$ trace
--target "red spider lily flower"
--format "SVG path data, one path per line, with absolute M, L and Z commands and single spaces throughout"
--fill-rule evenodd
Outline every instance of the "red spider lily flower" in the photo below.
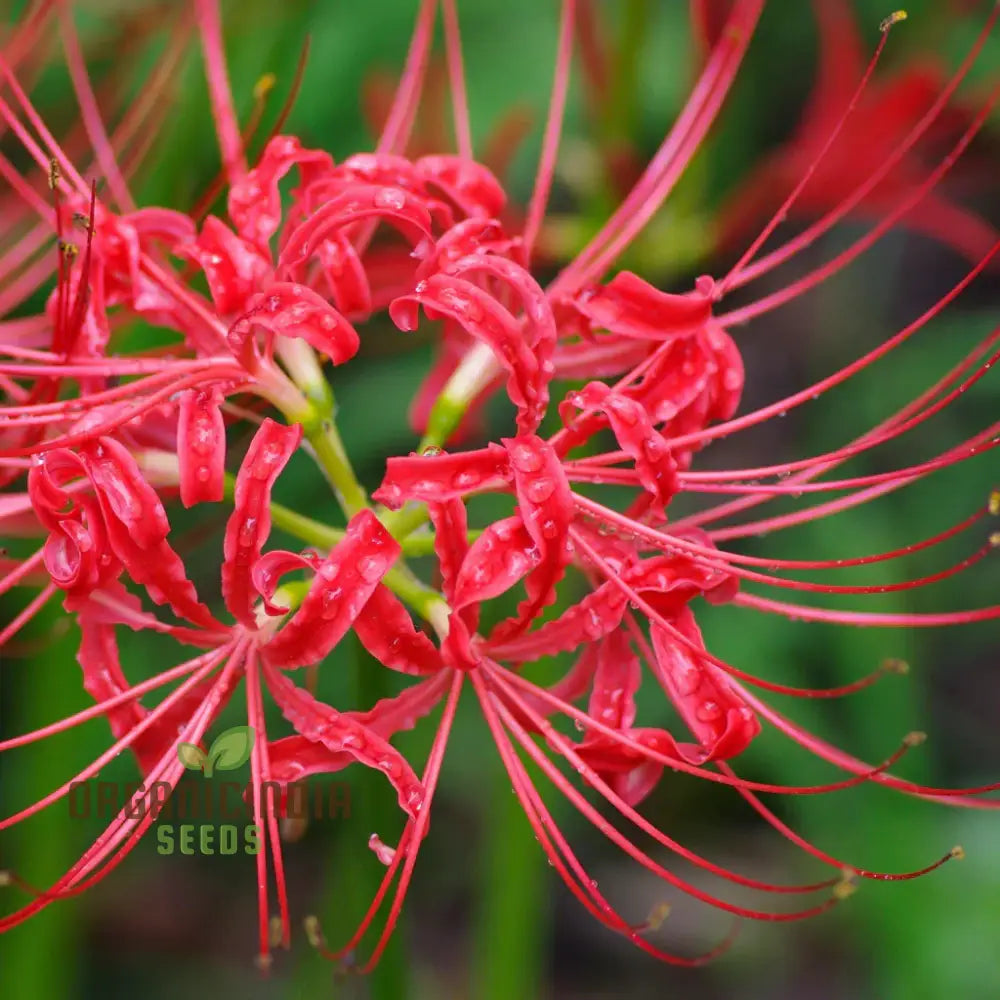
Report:
M 147 782 L 174 788 L 182 771 L 175 742 L 199 743 L 244 677 L 248 723 L 259 733 L 251 759 L 250 799 L 274 868 L 283 943 L 288 944 L 289 916 L 276 816 L 264 814 L 264 785 L 362 764 L 385 771 L 407 820 L 395 847 L 374 835 L 369 845 L 388 872 L 346 953 L 364 937 L 399 875 L 388 917 L 367 965 L 376 963 L 397 921 L 423 838 L 466 677 L 538 841 L 569 890 L 598 921 L 663 961 L 694 966 L 722 952 L 733 938 L 694 958 L 675 954 L 646 939 L 665 914 L 629 920 L 597 888 L 547 808 L 524 757 L 608 840 L 657 879 L 737 918 L 788 922 L 824 912 L 848 894 L 855 878 L 908 879 L 938 867 L 956 851 L 917 871 L 879 873 L 837 858 L 805 839 L 772 812 L 760 795 L 828 793 L 869 782 L 938 801 L 995 808 L 994 786 L 934 788 L 899 778 L 891 768 L 922 736 L 911 732 L 883 762 L 871 765 L 821 740 L 773 708 L 752 689 L 807 698 L 841 697 L 872 684 L 883 671 L 835 689 L 795 688 L 754 676 L 713 654 L 697 623 L 697 599 L 843 625 L 942 626 L 1000 618 L 1000 607 L 916 614 L 834 609 L 765 597 L 758 588 L 855 595 L 916 588 L 954 576 L 987 554 L 994 542 L 935 574 L 879 587 L 805 582 L 794 574 L 894 561 L 957 536 L 1000 509 L 1000 498 L 933 536 L 892 551 L 838 559 L 770 559 L 736 552 L 730 541 L 823 518 L 907 485 L 997 446 L 998 423 L 928 460 L 878 473 L 826 479 L 842 462 L 895 440 L 953 404 L 1000 359 L 995 331 L 938 382 L 863 436 L 822 454 L 754 468 L 699 471 L 694 456 L 711 442 L 795 409 L 847 381 L 915 336 L 971 283 L 1000 247 L 991 241 L 963 280 L 906 327 L 849 365 L 788 397 L 736 416 L 746 375 L 730 329 L 798 297 L 847 265 L 927 200 L 994 107 L 996 89 L 936 166 L 887 191 L 875 227 L 826 264 L 771 294 L 725 311 L 725 296 L 808 245 L 879 186 L 941 115 L 1000 16 L 996 4 L 968 55 L 923 116 L 842 184 L 836 206 L 809 230 L 758 260 L 757 253 L 861 117 L 890 28 L 786 186 L 783 204 L 729 273 L 668 294 L 628 271 L 605 277 L 668 196 L 701 144 L 729 92 L 765 4 L 760 0 L 728 3 L 701 76 L 677 122 L 608 222 L 545 288 L 532 271 L 558 155 L 578 7 L 562 2 L 553 87 L 534 190 L 516 232 L 501 224 L 506 192 L 472 154 L 455 0 L 441 0 L 458 153 L 405 158 L 433 42 L 437 0 L 422 0 L 406 66 L 375 151 L 335 161 L 289 136 L 273 135 L 253 163 L 233 109 L 216 4 L 194 0 L 228 195 L 228 221 L 133 206 L 82 66 L 73 73 L 89 140 L 115 194 L 113 210 L 54 139 L 13 74 L 37 24 L 22 27 L 0 65 L 10 89 L 0 114 L 52 188 L 53 211 L 27 181 L 14 192 L 61 240 L 48 314 L 15 321 L 0 370 L 7 405 L 0 469 L 24 490 L 6 495 L 0 519 L 45 541 L 0 582 L 3 589 L 44 576 L 41 592 L 0 636 L 1 646 L 57 591 L 81 628 L 80 664 L 94 707 L 1 744 L 0 750 L 30 743 L 102 714 L 116 740 L 77 780 L 131 746 Z M 402 331 L 440 322 L 441 354 L 411 412 L 426 436 L 415 454 L 390 458 L 374 506 L 350 469 L 320 358 L 345 365 L 359 348 L 358 324 L 383 308 Z M 673 771 L 736 790 L 773 828 L 834 873 L 804 886 L 757 880 L 702 857 L 654 825 L 637 807 Z M 230 428 L 248 418 L 260 424 L 234 481 L 219 578 L 229 625 L 199 600 L 171 537 L 164 499 L 196 508 L 224 498 Z M 351 628 L 381 666 L 415 679 L 409 689 L 362 712 L 341 712 L 292 682 L 288 671 L 321 661 Z M 96 881 L 120 862 L 155 819 L 155 810 L 124 810 L 64 877 L 0 923 L 0 931 Z M 734 765 L 765 722 L 841 773 L 821 785 L 785 786 L 743 779 Z M 348 521 L 342 532 L 271 503 L 272 485 L 298 447 L 314 457 Z M 117 627 L 162 633 L 207 652 L 148 680 L 130 683 L 117 655 Z M 715 878 L 774 897 L 811 896 L 800 906 L 743 905 L 678 875 L 635 842 L 639 833 Z M 517 414 L 510 436 L 464 452 L 447 451 L 489 392 L 503 386 Z M 177 334 L 177 355 L 114 356 L 115 323 L 139 315 Z M 442 706 L 421 777 L 388 741 Z M 637 691 L 647 676 L 677 713 L 684 731 L 638 724 Z M 466 500 L 489 492 L 508 498 L 509 515 L 470 531 Z M 329 553 L 262 552 L 274 519 Z M 797 510 L 719 526 L 768 500 L 844 494 Z M 418 580 L 404 558 L 426 550 L 423 523 L 430 522 L 439 589 Z M 257 854 L 261 959 L 269 957 L 268 855 Z M 533 664 L 564 651 L 576 659 L 555 685 L 530 680 Z M 266 687 L 295 733 L 269 742 L 261 702 Z M 678 496 L 715 493 L 732 498 L 693 514 L 677 515 Z M 514 590 L 520 599 L 512 616 L 486 628 L 491 601 Z M 64 215 L 80 214 L 86 248 L 68 252 Z M 66 794 L 69 783 L 3 822 L 11 826 Z M 146 693 L 179 679 L 179 686 L 152 710 L 139 702 Z M 52 277 L 50 269 L 13 282 L 20 294 Z M 299 178 L 284 207 L 279 183 L 294 169 Z M 634 835 L 600 813 L 592 798 L 605 801 Z M 592 488 L 617 487 L 619 502 L 601 502 Z M 283 414 L 285 425 L 259 415 L 261 401 Z M 189 281 L 199 268 L 210 290 L 207 299 Z M 135 590 L 162 611 L 145 611 Z M 308 935 L 326 950 L 313 920 Z M 280 586 L 290 571 L 307 579 Z
M 287 671 L 321 661 L 347 632 L 397 555 L 399 547 L 370 511 L 359 512 L 325 560 L 278 550 L 262 553 L 270 530 L 271 487 L 301 439 L 300 426 L 284 427 L 267 419 L 256 434 L 235 481 L 235 507 L 227 525 L 221 574 L 223 600 L 236 623 L 226 626 L 199 601 L 169 538 L 169 525 L 162 504 L 125 447 L 111 438 L 98 438 L 78 448 L 48 450 L 29 473 L 29 491 L 35 511 L 49 532 L 41 555 L 52 582 L 63 592 L 65 609 L 75 613 L 81 632 L 80 661 L 84 686 L 96 706 L 48 727 L 2 741 L 0 750 L 30 743 L 101 714 L 108 718 L 116 742 L 71 781 L 0 823 L 3 829 L 64 798 L 74 781 L 87 780 L 123 748 L 133 749 L 146 785 L 74 866 L 50 888 L 20 910 L 0 921 L 0 930 L 20 922 L 55 899 L 80 891 L 115 868 L 157 817 L 153 789 L 173 789 L 184 769 L 175 752 L 178 740 L 198 744 L 224 708 L 242 676 L 246 681 L 248 722 L 259 736 L 251 759 L 253 808 L 262 841 L 257 858 L 261 921 L 261 957 L 267 957 L 269 933 L 267 844 L 270 840 L 285 946 L 288 942 L 289 916 L 276 816 L 263 812 L 262 784 L 289 776 L 288 739 L 268 745 L 260 692 L 266 686 L 299 735 L 292 738 L 305 774 L 325 752 L 381 770 L 397 790 L 401 807 L 415 817 L 423 799 L 422 788 L 406 761 L 385 741 L 393 722 L 380 717 L 377 725 L 323 705 L 286 678 Z M 116 626 L 158 631 L 207 651 L 146 682 L 129 684 L 119 662 Z M 305 568 L 314 580 L 294 614 L 273 599 L 282 574 Z M 185 625 L 168 624 L 147 613 L 118 580 L 124 572 L 157 605 L 168 606 Z M 181 678 L 183 682 L 152 711 L 138 700 L 144 693 Z M 82 478 L 89 490 L 69 489 Z

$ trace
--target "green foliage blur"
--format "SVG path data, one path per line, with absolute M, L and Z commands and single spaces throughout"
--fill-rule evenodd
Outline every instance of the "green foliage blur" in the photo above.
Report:
M 825 796 L 768 799 L 780 816 L 825 851 L 872 869 L 917 869 L 961 842 L 968 857 L 917 881 L 866 883 L 842 906 L 805 924 L 746 924 L 730 954 L 700 971 L 662 967 L 590 921 L 549 868 L 517 804 L 472 696 L 463 700 L 403 922 L 382 966 L 369 980 L 341 976 L 309 948 L 301 931 L 265 979 L 252 967 L 257 901 L 252 858 L 161 857 L 149 842 L 85 896 L 64 901 L 0 939 L 0 995 L 6 998 L 444 998 L 682 998 L 919 1000 L 950 996 L 979 1000 L 1000 997 L 1000 826 L 992 815 L 907 799 L 874 785 Z M 978 784 L 998 778 L 999 643 L 990 622 L 951 631 L 855 629 L 799 622 L 700 602 L 696 610 L 710 650 L 750 673 L 800 687 L 843 684 L 898 656 L 912 668 L 844 701 L 768 699 L 806 728 L 874 763 L 886 758 L 909 730 L 927 730 L 930 740 L 900 763 L 899 774 L 933 784 Z M 373 145 L 363 106 L 378 77 L 392 80 L 403 64 L 416 0 L 243 0 L 222 4 L 232 80 L 241 121 L 250 117 L 258 78 L 276 74 L 259 134 L 275 120 L 308 37 L 308 63 L 285 129 L 340 159 Z M 815 25 L 806 2 L 772 0 L 720 122 L 670 202 L 623 262 L 666 289 L 685 291 L 698 273 L 723 274 L 732 258 L 712 256 L 718 207 L 760 158 L 790 135 L 804 107 L 815 67 Z M 680 0 L 603 0 L 598 9 L 621 54 L 612 66 L 614 102 L 598 121 L 589 114 L 576 74 L 552 210 L 552 255 L 577 249 L 616 203 L 598 153 L 609 144 L 648 158 L 683 105 L 697 70 L 686 5 Z M 804 298 L 735 332 L 749 371 L 744 412 L 833 372 L 916 317 L 964 273 L 965 263 L 925 239 L 893 233 L 854 267 Z M 988 277 L 904 349 L 816 403 L 718 444 L 697 459 L 701 468 L 749 466 L 813 455 L 851 440 L 932 384 L 996 324 L 1000 301 L 996 276 Z M 523 204 L 530 193 L 552 72 L 558 5 L 540 0 L 459 0 L 474 138 L 481 150 L 505 113 L 523 110 L 532 125 L 505 178 L 513 202 Z M 372 831 L 393 844 L 403 824 L 388 784 L 354 766 L 351 817 L 314 823 L 285 851 L 294 921 L 316 912 L 332 944 L 350 934 L 384 871 L 366 843 Z M 837 558 L 893 549 L 936 533 L 980 507 L 998 479 L 992 451 L 862 508 L 743 544 L 742 551 L 788 558 Z M 415 447 L 405 411 L 432 355 L 427 335 L 406 336 L 375 319 L 362 331 L 362 356 L 332 374 L 346 446 L 367 486 L 378 485 L 386 457 Z M 826 878 L 827 870 L 770 830 L 735 793 L 669 774 L 647 804 L 650 817 L 680 842 L 747 875 L 788 882 Z M 170 105 L 132 188 L 140 203 L 189 209 L 213 181 L 219 161 L 194 37 L 162 98 Z M 74 5 L 95 80 L 114 116 L 143 93 L 143 82 L 186 5 L 145 0 L 82 0 Z M 686 899 L 627 861 L 539 779 L 545 798 L 604 892 L 639 924 L 664 899 L 674 910 L 654 940 L 688 955 L 705 950 L 729 932 L 727 917 Z M 4 732 L 22 732 L 84 707 L 72 626 L 54 604 L 23 637 L 24 656 L 7 660 L 0 677 Z M 65 781 L 107 746 L 107 726 L 99 720 L 2 760 L 3 816 Z M 986 378 L 944 413 L 901 439 L 845 466 L 844 475 L 873 473 L 927 460 L 996 418 L 995 379 Z M 0 860 L 36 883 L 49 884 L 101 831 L 97 819 L 69 821 L 62 803 L 0 837 Z M 990 6 L 923 0 L 894 31 L 880 73 L 928 56 L 954 68 Z M 881 611 L 923 611 L 984 606 L 996 600 L 995 564 L 989 559 L 961 575 L 926 589 L 827 604 Z M 366 708 L 395 689 L 352 639 L 320 670 L 319 693 L 339 708 Z M 736 770 L 759 780 L 800 785 L 836 780 L 834 770 L 767 729 Z M 170 515 L 200 593 L 216 594 L 224 511 L 209 525 L 178 509 Z M 981 545 L 983 531 L 893 565 L 868 567 L 841 581 L 875 584 L 932 573 Z M 276 499 L 320 519 L 342 524 L 316 472 L 300 455 L 280 483 Z M 77 119 L 57 36 L 33 93 L 59 135 Z M 996 117 L 969 157 L 995 169 L 948 190 L 993 219 L 999 218 Z M 181 660 L 173 644 L 123 631 L 120 658 L 132 679 Z M 755 294 L 773 289 L 830 257 L 862 229 L 842 226 Z M 964 92 L 974 104 L 996 80 L 1000 42 L 993 38 Z M 875 48 L 884 3 L 843 1 L 855 9 L 867 47 Z M 451 139 L 445 87 L 425 107 L 421 127 Z M 640 696 L 640 723 L 680 725 L 647 683 Z M 434 717 L 397 741 L 422 762 L 433 733 Z M 511 412 L 498 400 L 488 412 L 491 438 L 508 432 Z M 101 774 L 107 780 L 135 780 L 132 758 L 123 755 Z M 232 705 L 217 729 L 245 721 Z M 134 345 L 152 334 L 139 325 L 125 334 Z M 7 595 L 0 619 L 24 603 Z M 276 531 L 270 546 L 298 545 Z M 8 26 L 26 5 L 11 5 Z M 563 661 L 541 665 L 556 676 Z

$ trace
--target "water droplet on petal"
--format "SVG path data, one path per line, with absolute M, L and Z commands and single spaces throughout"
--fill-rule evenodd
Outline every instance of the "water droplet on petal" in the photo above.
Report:
M 534 503 L 543 503 L 553 496 L 555 489 L 555 484 L 553 480 L 547 477 L 540 477 L 528 483 L 525 489 L 526 494 L 529 500 Z
M 406 195 L 404 191 L 396 188 L 383 188 L 376 193 L 374 197 L 374 203 L 376 207 L 398 211 L 403 209 L 406 204 Z
M 511 461 L 515 468 L 522 472 L 529 473 L 539 471 L 543 465 L 543 458 L 536 450 L 525 444 L 514 444 L 511 453 Z
M 695 715 L 698 721 L 705 723 L 716 721 L 722 716 L 722 709 L 717 703 L 711 700 L 706 700 L 696 708 Z
M 381 579 L 385 573 L 387 565 L 387 559 L 382 556 L 370 555 L 361 558 L 358 564 L 358 572 L 366 582 L 373 583 Z

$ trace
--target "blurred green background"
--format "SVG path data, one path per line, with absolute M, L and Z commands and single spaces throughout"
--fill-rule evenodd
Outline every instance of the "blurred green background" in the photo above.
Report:
M 877 786 L 771 803 L 781 816 L 825 850 L 869 868 L 917 868 L 961 842 L 968 858 L 912 883 L 867 883 L 842 908 L 803 924 L 745 926 L 731 953 L 708 968 L 690 971 L 660 966 L 590 921 L 548 867 L 521 813 L 472 696 L 463 700 L 403 922 L 384 963 L 371 979 L 341 978 L 298 935 L 264 980 L 253 968 L 256 910 L 253 864 L 248 858 L 161 857 L 145 843 L 105 882 L 0 938 L 0 995 L 12 998 L 196 997 L 497 998 L 698 997 L 912 1000 L 950 995 L 977 1000 L 1000 996 L 1000 826 L 993 816 L 903 798 Z M 888 656 L 905 658 L 913 670 L 844 701 L 772 701 L 808 728 L 872 761 L 884 759 L 910 729 L 927 730 L 930 741 L 900 764 L 900 774 L 934 784 L 977 784 L 1000 774 L 997 628 L 989 623 L 952 630 L 858 630 L 804 623 L 698 602 L 697 613 L 710 649 L 745 670 L 784 683 L 828 687 L 866 674 Z M 416 4 L 412 0 L 243 2 L 222 4 L 234 92 L 243 121 L 252 110 L 254 82 L 267 71 L 278 78 L 262 124 L 266 131 L 287 93 L 303 41 L 311 39 L 308 66 L 286 130 L 340 158 L 373 145 L 362 98 L 402 66 Z M 730 258 L 711 255 L 717 208 L 760 158 L 792 134 L 815 72 L 816 28 L 807 3 L 771 0 L 724 114 L 670 203 L 625 262 L 662 287 L 685 291 L 697 273 L 723 274 Z M 683 103 L 697 70 L 686 5 L 679 0 L 607 0 L 598 7 L 613 59 L 611 98 L 597 121 L 588 113 L 576 73 L 553 206 L 552 253 L 576 247 L 615 202 L 598 153 L 613 147 L 640 161 L 651 154 Z M 749 371 L 743 410 L 772 401 L 842 366 L 913 319 L 963 274 L 964 262 L 926 239 L 893 233 L 858 265 L 803 299 L 735 332 Z M 906 348 L 818 403 L 715 446 L 698 459 L 699 468 L 745 466 L 814 454 L 852 439 L 936 380 L 999 321 L 996 275 L 986 278 Z M 540 0 L 459 0 L 476 148 L 513 108 L 533 123 L 504 180 L 516 204 L 529 195 L 551 75 L 558 5 Z M 316 912 L 333 943 L 352 930 L 384 869 L 365 845 L 372 830 L 393 844 L 402 825 L 389 785 L 353 766 L 351 818 L 314 823 L 285 853 L 295 921 Z M 742 544 L 743 551 L 792 558 L 836 558 L 895 548 L 939 531 L 978 508 L 999 478 L 990 452 L 862 509 Z M 368 487 L 378 484 L 386 457 L 415 447 L 405 410 L 431 358 L 426 336 L 404 337 L 377 318 L 364 328 L 362 355 L 333 375 L 343 436 Z M 768 829 L 736 795 L 678 775 L 667 777 L 647 803 L 649 815 L 674 838 L 744 873 L 784 881 L 822 877 L 819 867 Z M 218 170 L 199 55 L 193 43 L 172 81 L 168 112 L 133 186 L 140 203 L 190 208 Z M 76 632 L 53 605 L 8 653 L 0 681 L 4 732 L 21 732 L 86 706 L 75 661 Z M 142 83 L 184 4 L 85 0 L 75 5 L 94 78 L 115 114 L 142 93 Z M 655 941 L 694 954 L 727 933 L 726 918 L 671 892 L 619 854 L 546 788 L 543 793 L 608 897 L 638 922 L 662 899 L 675 907 Z M 0 774 L 5 816 L 65 780 L 107 746 L 107 726 L 101 721 L 4 757 Z M 880 71 L 889 74 L 916 57 L 955 67 L 990 6 L 925 0 L 894 34 Z M 0 861 L 43 885 L 57 876 L 100 832 L 97 820 L 68 822 L 62 805 L 0 836 Z M 996 390 L 988 377 L 942 415 L 899 441 L 844 467 L 848 475 L 882 471 L 929 458 L 996 419 Z M 997 599 L 995 565 L 988 559 L 960 577 L 924 590 L 861 600 L 867 610 L 931 610 L 983 606 Z M 395 688 L 348 642 L 321 670 L 320 693 L 340 708 L 365 707 Z M 766 730 L 742 762 L 741 773 L 767 782 L 805 783 L 833 780 L 830 768 Z M 990 218 L 1000 218 L 995 119 L 946 190 Z M 200 593 L 216 594 L 224 511 L 212 525 L 179 510 L 170 514 Z M 59 135 L 77 120 L 56 36 L 32 92 Z M 878 583 L 932 572 L 982 544 L 979 535 L 915 555 L 899 567 L 871 567 L 842 582 Z M 278 500 L 339 524 L 315 470 L 300 456 L 279 485 Z M 131 679 L 181 660 L 173 644 L 122 633 L 122 661 Z M 861 230 L 848 223 L 753 293 L 770 290 L 831 256 Z M 1000 46 L 992 39 L 965 92 L 972 105 L 995 80 Z M 885 3 L 847 1 L 872 49 Z M 421 135 L 449 134 L 444 90 L 425 106 Z M 641 694 L 641 723 L 679 725 L 647 683 Z M 397 743 L 423 761 L 433 730 L 432 718 Z M 490 437 L 508 433 L 510 412 L 497 400 L 489 409 Z M 137 776 L 131 758 L 121 757 L 101 777 L 128 782 Z M 4 618 L 24 603 L 17 593 L 0 603 Z M 219 727 L 240 723 L 238 697 Z M 25 5 L 6 1 L 8 30 Z M 296 545 L 276 531 L 270 547 Z

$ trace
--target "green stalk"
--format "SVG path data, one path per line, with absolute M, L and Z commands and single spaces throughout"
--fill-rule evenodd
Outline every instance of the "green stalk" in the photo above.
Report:
M 321 470 L 333 489 L 338 500 L 346 515 L 350 517 L 369 506 L 365 490 L 357 480 L 336 426 L 332 419 L 327 419 L 314 426 L 305 425 L 305 439 Z
M 327 549 L 331 548 L 344 538 L 345 532 L 308 517 L 278 503 L 271 502 L 269 508 L 272 524 L 299 539 L 320 548 Z M 224 481 L 224 498 L 230 501 L 234 500 L 235 476 L 226 471 Z
M 530 1000 L 541 996 L 544 973 L 544 956 L 548 949 L 550 921 L 546 904 L 548 878 L 544 855 L 533 837 L 522 806 L 512 791 L 507 772 L 497 762 L 493 765 L 483 806 L 488 815 L 487 834 L 482 847 L 481 878 L 475 924 L 472 994 L 478 1000 Z
M 70 998 L 77 995 L 81 957 L 81 899 L 59 900 L 23 924 L 0 936 L 0 980 L 17 996 Z M 12 707 L 12 732 L 28 732 L 80 709 L 79 673 L 64 676 L 66 666 L 74 662 L 78 633 L 68 631 L 54 640 L 48 637 L 58 635 L 57 622 L 66 620 L 54 601 L 40 613 L 25 637 L 26 642 L 46 641 L 46 647 L 28 660 L 5 661 L 3 668 L 7 673 L 21 673 L 16 679 L 21 696 Z M 3 860 L 20 876 L 42 888 L 52 882 L 75 861 L 80 848 L 77 835 L 85 820 L 68 820 L 67 803 L 63 800 L 4 834 Z M 75 733 L 76 745 L 61 736 L 59 753 L 35 747 L 13 752 L 17 757 L 4 775 L 4 797 L 9 813 L 14 802 L 26 803 L 40 791 L 56 788 L 66 779 L 68 755 L 84 741 Z M 29 897 L 13 885 L 0 888 L 4 912 L 29 902 Z

